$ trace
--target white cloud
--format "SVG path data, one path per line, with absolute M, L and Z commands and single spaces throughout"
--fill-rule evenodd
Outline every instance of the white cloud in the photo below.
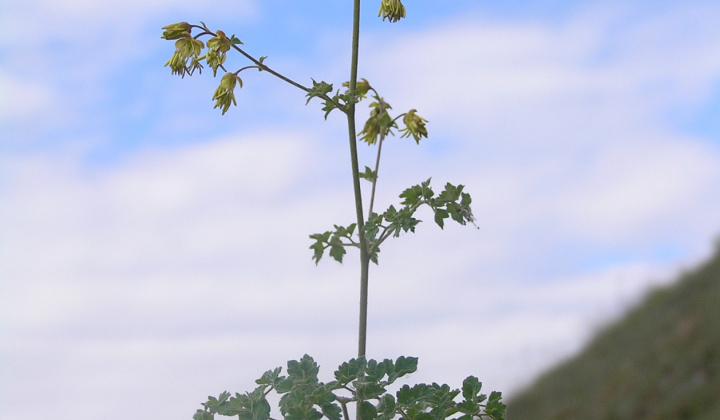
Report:
M 46 115 L 51 117 L 51 105 L 56 99 L 56 95 L 53 88 L 43 84 L 35 80 L 28 80 L 0 72 L 0 92 L 2 92 L 0 99 L 0 126 L 4 125 L 11 121 L 18 121 L 25 124 L 32 123 L 37 115 Z M 8 139 L 8 141 L 16 141 L 21 139 Z

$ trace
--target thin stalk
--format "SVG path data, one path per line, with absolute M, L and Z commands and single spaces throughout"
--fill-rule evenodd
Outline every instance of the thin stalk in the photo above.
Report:
M 372 182 L 372 188 L 371 192 L 370 203 L 368 213 L 369 218 L 372 214 L 374 205 L 374 201 L 379 173 L 379 164 L 381 156 L 382 145 L 385 137 L 385 131 L 381 130 L 379 135 L 378 148 L 374 173 L 375 176 Z M 384 115 L 385 111 L 384 102 L 381 97 L 380 102 L 380 118 Z
M 385 136 L 381 133 L 380 138 L 378 142 L 378 150 L 376 159 L 375 172 L 374 171 L 375 176 L 372 183 L 372 188 L 369 209 L 368 214 L 369 218 L 372 214 L 374 204 L 374 200 L 376 191 L 376 187 L 378 179 L 379 164 L 381 155 L 383 141 Z
M 347 110 L 348 129 L 351 157 L 353 183 L 355 199 L 357 225 L 359 236 L 361 273 L 360 280 L 360 298 L 358 340 L 358 357 L 364 357 L 366 353 L 367 327 L 368 287 L 369 263 L 369 251 L 364 233 L 364 222 L 361 187 L 360 182 L 355 121 L 355 104 L 351 103 Z M 349 83 L 349 89 L 352 95 L 356 95 L 359 48 L 360 8 L 360 0 L 354 0 L 352 38 L 351 63 L 351 71 Z

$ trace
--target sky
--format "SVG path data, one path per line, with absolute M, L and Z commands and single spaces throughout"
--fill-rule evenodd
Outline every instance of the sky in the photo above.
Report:
M 190 418 L 209 394 L 249 391 L 263 372 L 310 353 L 321 366 L 321 380 L 330 380 L 337 365 L 357 354 L 358 260 L 351 250 L 342 266 L 326 258 L 314 266 L 308 235 L 351 223 L 354 215 L 348 147 L 343 117 L 336 111 L 325 121 L 317 101 L 306 106 L 303 92 L 265 73 L 245 71 L 236 104 L 223 117 L 210 100 L 219 81 L 209 72 L 180 79 L 163 66 L 174 50 L 173 43 L 160 39 L 163 25 L 186 20 L 237 35 L 252 56 L 269 56 L 265 64 L 306 86 L 319 79 L 339 86 L 349 78 L 350 2 L 247 0 L 204 2 L 185 0 L 9 0 L 0 5 L 0 417 L 32 419 Z M 476 375 L 490 389 L 511 395 L 558 361 L 578 351 L 598 331 L 660 285 L 709 256 L 720 231 L 720 5 L 712 1 L 464 1 L 407 1 L 407 19 L 391 25 L 376 18 L 379 1 L 363 1 L 359 75 L 371 82 L 398 114 L 414 108 L 428 120 L 429 137 L 417 145 L 411 139 L 391 138 L 383 146 L 376 207 L 387 208 L 403 189 L 431 177 L 437 190 L 447 182 L 466 185 L 479 228 L 449 224 L 441 231 L 426 210 L 416 232 L 384 243 L 378 266 L 371 266 L 368 357 L 377 359 L 418 356 L 420 369 L 407 380 L 460 385 L 465 376 Z M 361 144 L 360 165 L 373 165 L 376 150 Z M 226 65 L 236 69 L 248 63 L 231 54 Z M 357 107 L 360 122 L 369 115 L 365 101 Z

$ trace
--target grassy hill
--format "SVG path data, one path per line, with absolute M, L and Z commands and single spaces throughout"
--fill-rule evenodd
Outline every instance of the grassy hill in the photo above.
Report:
M 685 419 L 720 420 L 720 241 L 714 256 L 708 261 L 690 272 L 685 273 L 670 287 L 657 290 L 649 294 L 643 302 L 619 321 L 598 334 L 582 353 L 545 374 L 529 388 L 510 399 L 508 413 L 509 420 L 608 420 L 653 419 L 681 420 Z

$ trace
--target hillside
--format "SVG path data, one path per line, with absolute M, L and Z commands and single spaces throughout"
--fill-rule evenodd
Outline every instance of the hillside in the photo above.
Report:
M 702 265 L 684 274 L 671 286 L 651 292 L 642 303 L 623 318 L 600 333 L 580 354 L 543 375 L 530 387 L 510 399 L 508 413 L 509 420 L 579 420 L 681 419 L 720 420 L 720 241 L 713 257 Z

